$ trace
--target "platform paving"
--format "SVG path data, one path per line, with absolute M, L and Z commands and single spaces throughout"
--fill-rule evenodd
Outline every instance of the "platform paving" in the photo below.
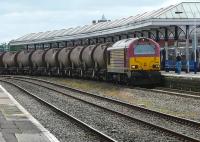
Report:
M 0 88 L 0 142 L 60 142 L 48 131 L 30 114 L 12 97 L 1 85 Z
M 181 74 L 178 74 L 173 71 L 168 72 L 162 71 L 161 70 L 161 74 L 164 76 L 176 77 L 189 78 L 196 78 L 200 79 L 200 72 L 197 72 L 195 75 L 194 72 L 187 73 L 185 72 L 181 72 Z

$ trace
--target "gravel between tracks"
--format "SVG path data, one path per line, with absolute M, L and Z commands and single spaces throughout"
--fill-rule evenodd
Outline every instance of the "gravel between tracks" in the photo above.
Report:
M 73 141 L 80 142 L 101 142 L 102 139 L 97 136 L 93 134 L 88 132 L 88 129 L 85 129 L 77 125 L 74 121 L 68 120 L 65 118 L 59 115 L 50 109 L 40 103 L 31 97 L 22 92 L 18 89 L 6 83 L 0 82 L 3 86 L 22 106 L 46 128 L 54 135 L 57 137 L 60 142 L 75 142 Z
M 166 133 L 160 132 L 154 129 L 150 128 L 145 125 L 136 123 L 128 119 L 112 113 L 106 111 L 96 107 L 90 106 L 92 105 L 85 104 L 79 101 L 59 94 L 54 92 L 55 91 L 50 91 L 41 87 L 36 86 L 28 83 L 23 83 L 19 81 L 14 81 L 17 82 L 24 87 L 30 91 L 33 92 L 42 98 L 52 103 L 58 107 L 85 122 L 105 133 L 117 140 L 120 141 L 174 141 L 178 141 L 176 138 L 172 137 L 166 135 Z
M 200 123 L 200 99 L 188 98 L 181 97 L 177 96 L 173 96 L 162 93 L 158 93 L 139 90 L 117 85 L 110 83 L 102 82 L 87 80 L 72 79 L 66 78 L 43 77 L 37 77 L 39 78 L 51 81 L 57 83 L 58 83 L 80 89 L 90 92 L 109 97 L 114 98 L 125 101 L 132 104 L 142 106 L 153 110 L 170 114 L 184 118 L 190 119 L 192 120 L 199 121 Z
M 113 109 L 120 112 L 124 114 L 126 114 L 135 118 L 141 119 L 147 122 L 151 122 L 157 125 L 165 127 L 172 130 L 180 132 L 183 134 L 187 134 L 188 136 L 192 136 L 196 138 L 200 139 L 200 129 L 199 127 L 187 126 L 188 125 L 178 123 L 168 119 L 157 116 L 156 116 L 153 114 L 147 114 L 146 112 L 142 112 L 138 110 L 130 108 L 131 107 L 122 107 L 122 106 L 115 103 L 113 103 L 109 101 L 101 100 L 97 98 L 90 96 L 77 93 L 58 87 L 45 83 L 37 82 L 39 81 L 32 81 L 34 80 L 30 81 L 39 84 L 44 85 L 48 87 L 53 88 L 76 97 L 93 103 L 98 105 L 103 106 L 107 108 Z

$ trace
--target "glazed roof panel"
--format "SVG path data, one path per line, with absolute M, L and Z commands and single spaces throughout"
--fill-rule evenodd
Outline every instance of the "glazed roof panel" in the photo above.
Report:
M 169 26 L 171 21 L 174 25 L 174 23 L 173 19 L 191 19 L 200 18 L 200 2 L 183 2 L 176 5 L 171 5 L 167 7 L 136 15 L 137 16 L 132 16 L 112 21 L 103 22 L 90 25 L 81 26 L 73 28 L 64 29 L 51 31 L 35 33 L 28 34 L 10 42 L 11 44 L 15 45 L 15 43 L 20 44 L 30 43 L 35 42 L 41 42 L 50 41 L 53 39 L 67 40 L 69 38 L 71 39 L 73 36 L 75 40 L 76 38 L 75 34 L 76 35 L 80 35 L 80 39 L 82 35 L 83 36 L 92 34 L 95 35 L 101 34 L 116 30 L 117 29 L 124 28 L 124 30 L 132 29 L 136 29 L 138 24 L 148 22 L 154 21 L 158 21 L 161 19 L 167 20 L 168 18 Z M 167 24 L 165 23 L 160 23 L 163 24 Z

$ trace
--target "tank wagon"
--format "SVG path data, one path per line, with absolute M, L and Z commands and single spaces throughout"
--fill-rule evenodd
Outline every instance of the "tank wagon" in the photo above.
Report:
M 5 52 L 0 52 L 0 73 L 2 74 L 4 72 L 4 68 L 3 59 L 2 61 L 4 53 Z
M 39 74 L 45 71 L 46 73 L 45 62 L 45 58 L 44 60 L 46 51 L 41 49 L 37 49 L 39 50 L 35 50 L 32 54 L 31 59 L 32 67 L 32 71 L 35 75 L 36 72 L 38 74 L 39 72 Z
M 72 50 L 74 47 L 68 47 L 61 49 L 58 54 L 58 58 L 59 68 L 60 71 L 59 71 L 61 75 L 66 75 L 70 76 L 71 65 L 70 54 Z
M 73 73 L 70 75 L 74 76 L 78 76 L 82 77 L 83 75 L 83 70 L 82 53 L 85 48 L 84 46 L 77 46 L 77 47 L 72 49 L 70 56 L 71 66 L 72 71 L 73 69 Z
M 49 74 L 51 74 L 56 71 L 59 71 L 58 67 L 59 68 L 58 64 L 59 66 L 58 59 L 58 54 L 60 49 L 56 48 L 54 48 L 47 50 L 44 54 L 44 63 L 45 61 L 44 65 L 46 62 L 46 67 L 48 75 Z
M 112 43 L 104 43 L 106 44 L 102 44 L 98 46 L 94 52 L 93 56 L 95 64 L 95 70 L 99 72 L 100 75 L 96 75 L 96 77 L 100 78 L 104 77 L 104 78 L 106 77 L 107 79 L 107 48 L 112 46 Z
M 21 73 L 29 73 L 29 71 L 33 69 L 32 68 L 31 56 L 33 52 L 34 51 L 22 50 L 24 51 L 20 51 L 17 56 L 16 58 L 18 66 L 18 71 Z
M 38 49 L 34 51 L 23 51 L 14 53 L 10 52 L 2 53 L 2 59 L 0 53 L 0 63 L 2 63 L 5 72 L 7 70 L 14 69 L 17 74 L 19 69 L 25 71 L 29 70 L 29 74 L 61 75 L 64 76 L 72 77 L 89 78 L 122 82 L 137 84 L 156 83 L 160 81 L 160 46 L 154 41 L 150 39 L 146 38 L 131 38 L 119 41 L 116 43 L 107 43 L 87 46 L 67 47 L 60 49 L 56 48 L 46 49 Z
M 94 77 L 94 71 L 95 73 L 94 69 L 95 63 L 93 58 L 93 54 L 97 46 L 98 45 L 91 45 L 87 47 L 86 47 L 82 53 L 82 58 L 83 68 L 85 76 L 88 76 L 92 74 L 93 79 Z
M 4 67 L 4 71 L 8 73 L 14 73 L 18 72 L 18 68 L 17 59 L 18 52 L 7 52 L 3 54 L 2 60 Z

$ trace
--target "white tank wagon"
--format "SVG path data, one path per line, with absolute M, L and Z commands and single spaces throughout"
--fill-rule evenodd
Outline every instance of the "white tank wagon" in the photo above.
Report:
M 45 67 L 45 59 L 44 59 L 46 51 L 41 49 L 37 49 L 39 50 L 36 50 L 32 53 L 31 60 L 33 67 L 34 68 L 38 68 Z
M 84 69 L 90 68 L 94 68 L 95 63 L 93 58 L 93 54 L 97 46 L 98 45 L 91 45 L 89 46 L 88 46 L 83 50 L 82 55 L 82 60 Z
M 53 67 L 55 67 L 53 68 L 58 67 L 58 54 L 60 50 L 59 48 L 52 48 L 48 50 L 47 50 L 44 56 L 45 56 L 44 59 L 45 57 L 45 61 L 47 68 Z
M 31 60 L 31 56 L 33 52 L 34 51 L 24 50 L 22 51 L 20 51 L 17 56 L 17 61 L 19 68 L 27 67 L 31 67 L 32 65 Z
M 3 68 L 4 66 L 3 62 L 3 58 L 4 52 L 0 52 L 0 68 Z
M 3 64 L 5 68 L 12 67 L 10 68 L 14 67 L 17 67 L 18 63 L 17 65 L 17 59 L 16 59 L 18 52 L 7 52 L 3 55 L 2 62 L 3 60 Z
M 71 67 L 70 54 L 73 48 L 74 47 L 68 47 L 61 49 L 58 54 L 58 60 L 60 69 L 70 68 Z
M 83 46 L 78 46 L 73 49 L 72 50 L 70 56 L 70 60 L 72 64 L 72 68 L 82 68 L 82 53 L 85 47 Z
M 97 47 L 94 52 L 93 54 L 93 58 L 95 63 L 95 68 L 99 70 L 104 69 L 106 69 L 107 64 L 106 60 L 107 56 L 106 58 L 107 54 L 107 48 L 112 46 L 112 43 L 104 43 L 106 44 L 102 44 L 98 46 Z

